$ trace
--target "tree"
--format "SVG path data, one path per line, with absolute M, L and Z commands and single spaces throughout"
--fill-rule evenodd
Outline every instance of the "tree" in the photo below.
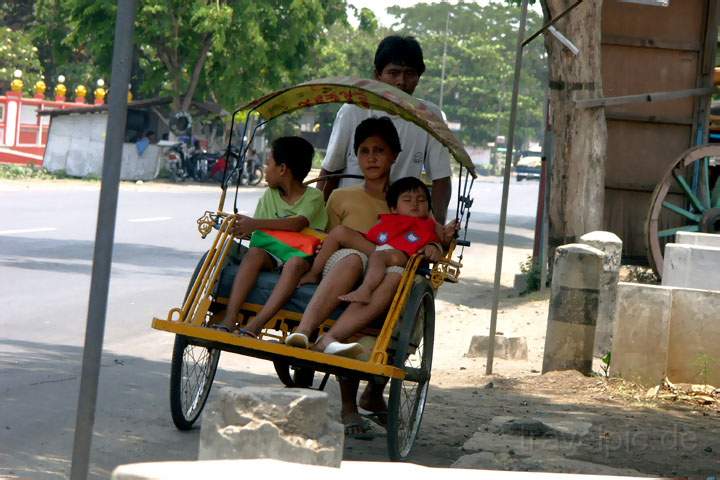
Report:
M 109 68 L 101 69 L 96 66 L 94 60 L 86 49 L 76 47 L 70 40 L 70 36 L 72 24 L 67 22 L 73 5 L 71 0 L 34 0 L 34 16 L 26 26 L 26 31 L 32 38 L 34 44 L 38 49 L 38 53 L 45 72 L 45 76 L 51 88 L 59 75 L 65 76 L 67 85 L 70 90 L 75 86 L 83 83 L 91 92 L 96 81 L 109 73 Z
M 607 144 L 607 128 L 603 108 L 576 108 L 573 95 L 580 88 L 590 97 L 602 97 L 601 56 L 601 23 L 602 0 L 588 0 L 556 24 L 557 28 L 572 40 L 582 53 L 577 56 L 570 55 L 554 38 L 546 35 L 545 43 L 549 56 L 549 68 L 552 85 L 549 97 L 551 130 L 553 134 L 553 156 L 549 213 L 550 232 L 549 241 L 551 248 L 576 241 L 582 235 L 590 231 L 603 229 L 603 217 L 605 164 Z M 553 18 L 573 4 L 573 0 L 544 0 L 543 7 L 546 17 Z
M 439 103 L 443 50 L 447 44 L 445 76 L 443 87 L 443 109 L 450 121 L 462 123 L 459 135 L 468 145 L 483 145 L 505 131 L 508 122 L 517 29 L 517 9 L 506 4 L 492 3 L 484 6 L 461 1 L 456 4 L 441 3 L 431 4 L 420 3 L 408 8 L 392 7 L 387 11 L 399 18 L 395 26 L 403 33 L 416 36 L 423 47 L 427 69 L 418 87 L 417 96 Z M 528 140 L 541 138 L 543 127 L 544 86 L 547 78 L 545 52 L 538 42 L 527 47 L 519 100 L 517 139 L 516 145 L 520 146 Z M 530 11 L 528 29 L 538 28 L 543 23 L 540 16 Z
M 25 85 L 25 91 L 32 94 L 34 84 L 42 78 L 43 71 L 38 57 L 37 50 L 33 45 L 30 36 L 21 31 L 17 31 L 7 27 L 0 27 L 0 86 L 3 92 L 8 89 L 15 70 L 20 70 L 22 73 L 22 79 Z
M 136 21 L 136 39 L 139 73 L 142 77 L 141 92 L 152 95 L 165 94 L 173 96 L 173 108 L 186 110 L 194 97 L 209 97 L 229 108 L 258 94 L 293 81 L 325 28 L 344 15 L 344 3 L 340 0 L 325 0 L 257 2 L 249 0 L 141 0 Z M 70 41 L 76 48 L 90 52 L 98 65 L 109 74 L 116 6 L 113 0 L 66 0 L 72 3 Z

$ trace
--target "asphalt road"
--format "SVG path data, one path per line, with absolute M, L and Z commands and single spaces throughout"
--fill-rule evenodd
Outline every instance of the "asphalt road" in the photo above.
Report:
M 99 185 L 90 183 L 0 182 L 0 399 L 0 477 L 65 478 L 69 472 L 90 281 Z M 202 240 L 197 233 L 196 220 L 204 210 L 217 208 L 219 188 L 128 184 L 121 188 L 117 217 L 113 263 L 91 470 L 93 478 L 107 477 L 114 466 L 129 462 L 196 458 L 198 432 L 178 433 L 170 422 L 167 392 L 172 336 L 149 328 L 152 316 L 162 316 L 182 299 L 191 271 L 211 240 Z M 495 178 L 475 183 L 469 239 L 494 246 L 502 185 Z M 537 195 L 537 182 L 512 182 L 507 244 L 518 247 L 530 247 Z M 277 384 L 270 363 L 224 356 L 217 383 Z M 263 189 L 241 189 L 237 209 L 251 213 Z

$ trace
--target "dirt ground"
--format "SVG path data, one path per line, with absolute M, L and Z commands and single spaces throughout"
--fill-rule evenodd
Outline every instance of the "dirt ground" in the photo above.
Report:
M 486 359 L 465 357 L 472 335 L 487 335 L 489 328 L 495 249 L 491 244 L 495 225 L 487 225 L 487 244 L 477 243 L 465 251 L 465 263 L 460 284 L 442 286 L 436 304 L 436 333 L 431 387 L 421 430 L 409 461 L 430 466 L 451 466 L 464 456 L 474 456 L 474 463 L 464 464 L 473 468 L 568 471 L 567 464 L 527 462 L 529 455 L 544 458 L 549 450 L 570 461 L 585 462 L 585 473 L 617 473 L 619 469 L 632 470 L 648 475 L 705 478 L 720 471 L 720 408 L 683 401 L 660 400 L 646 397 L 647 388 L 600 376 L 584 377 L 576 372 L 555 372 L 540 376 L 548 306 L 549 293 L 520 296 L 510 288 L 520 265 L 530 252 L 524 248 L 506 248 L 497 331 L 507 336 L 523 336 L 527 339 L 528 360 L 495 360 L 493 376 L 485 376 Z M 571 419 L 589 425 L 589 431 L 569 442 L 553 439 L 554 444 L 534 452 L 517 448 L 518 438 L 511 435 L 496 435 L 491 432 L 491 420 L 500 416 Z M 380 429 L 373 441 L 347 440 L 345 460 L 386 461 L 386 442 Z M 255 363 L 235 366 L 223 360 L 230 370 L 258 372 Z M 173 191 L 178 186 L 162 185 L 127 185 L 123 188 L 154 188 Z M 508 227 L 509 234 L 532 239 L 531 230 Z M 166 432 L 169 428 L 164 405 L 158 428 Z M 257 381 L 277 383 L 269 369 Z M 86 182 L 76 188 L 98 189 L 98 184 Z M 336 385 L 331 385 L 331 396 L 337 397 Z M 492 461 L 477 454 L 492 453 Z
M 551 448 L 570 463 L 532 462 L 512 450 L 518 439 L 508 435 L 493 437 L 497 440 L 490 450 L 496 451 L 505 460 L 488 463 L 482 459 L 463 465 L 475 468 L 500 468 L 518 470 L 576 471 L 580 473 L 617 474 L 628 470 L 647 475 L 707 477 L 720 471 L 720 408 L 679 401 L 662 401 L 646 397 L 647 388 L 600 376 L 585 377 L 577 372 L 556 372 L 540 375 L 548 306 L 549 293 L 518 296 L 510 287 L 513 277 L 528 254 L 527 249 L 506 249 L 497 331 L 509 336 L 525 336 L 528 344 L 528 361 L 495 359 L 492 376 L 485 376 L 485 358 L 465 357 L 472 336 L 488 334 L 492 294 L 493 262 L 467 261 L 460 284 L 442 286 L 437 303 L 436 335 L 431 387 L 420 433 L 410 461 L 433 466 L 450 466 L 462 456 L 478 452 L 477 442 L 467 442 L 472 437 L 488 440 L 488 423 L 495 417 L 569 418 L 591 425 L 587 434 Z M 385 437 L 371 441 L 349 440 L 346 447 L 346 460 L 385 459 Z M 466 251 L 466 258 L 494 259 L 494 247 L 479 245 Z M 539 449 L 533 454 L 545 459 L 546 450 Z

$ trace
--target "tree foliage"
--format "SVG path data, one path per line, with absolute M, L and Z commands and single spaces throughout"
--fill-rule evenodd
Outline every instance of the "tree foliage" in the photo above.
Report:
M 313 47 L 326 28 L 344 15 L 344 2 L 337 0 L 278 0 L 271 2 L 257 2 L 250 0 L 140 0 L 135 35 L 139 61 L 135 75 L 141 85 L 142 94 L 151 95 L 165 94 L 173 96 L 176 108 L 186 108 L 193 97 L 210 98 L 225 106 L 235 105 L 260 93 L 295 81 Z M 71 4 L 72 31 L 69 41 L 79 48 L 88 50 L 107 75 L 110 67 L 116 1 L 110 0 L 68 0 Z
M 518 12 L 516 7 L 501 3 L 482 5 L 460 1 L 456 4 L 441 3 L 429 4 L 420 3 L 408 8 L 392 7 L 387 11 L 397 17 L 395 29 L 418 38 L 423 48 L 427 67 L 416 93 L 420 97 L 439 103 L 443 50 L 447 44 L 443 101 L 443 109 L 449 121 L 461 123 L 460 135 L 468 145 L 482 145 L 500 135 L 505 135 L 508 125 L 518 24 Z M 523 74 L 518 105 L 517 144 L 541 136 L 546 78 L 546 60 L 542 42 L 536 41 L 525 48 Z M 542 24 L 541 16 L 529 11 L 527 31 L 533 31 Z
M 39 52 L 40 59 L 43 66 L 49 87 L 55 84 L 58 76 L 63 75 L 66 79 L 66 84 L 69 90 L 80 84 L 85 85 L 91 92 L 96 81 L 103 77 L 107 78 L 110 69 L 96 67 L 96 61 L 84 45 L 78 45 L 73 42 L 71 34 L 75 24 L 69 20 L 71 16 L 72 0 L 34 0 L 34 15 L 27 30 Z
M 19 30 L 14 30 L 9 27 L 0 27 L 0 86 L 3 92 L 8 89 L 15 70 L 20 70 L 22 73 L 22 79 L 25 85 L 26 92 L 31 93 L 35 83 L 42 78 L 43 70 L 37 53 L 37 49 L 33 44 L 29 35 Z

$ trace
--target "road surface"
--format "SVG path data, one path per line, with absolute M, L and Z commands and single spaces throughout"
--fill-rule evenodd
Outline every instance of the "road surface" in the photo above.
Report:
M 0 477 L 13 476 L 41 479 L 65 478 L 69 472 L 88 299 L 99 186 L 88 182 L 4 182 L 0 182 L 0 439 Z M 149 184 L 123 184 L 120 192 L 101 378 L 91 462 L 91 476 L 105 479 L 116 465 L 139 461 L 194 459 L 197 453 L 198 431 L 177 432 L 169 418 L 168 389 L 172 336 L 149 328 L 152 316 L 164 316 L 169 308 L 179 304 L 194 266 L 211 241 L 199 238 L 195 222 L 204 210 L 216 208 L 220 190 L 205 186 Z M 469 239 L 494 246 L 502 185 L 495 179 L 485 179 L 475 183 Z M 538 182 L 512 182 L 507 245 L 531 249 Z M 224 354 L 216 381 L 220 384 L 278 384 L 270 363 Z M 238 210 L 252 213 L 262 188 L 242 189 L 238 197 Z M 363 458 L 355 447 L 354 459 Z M 443 464 L 449 460 L 438 458 L 434 463 Z M 494 256 L 481 261 L 494 262 Z

